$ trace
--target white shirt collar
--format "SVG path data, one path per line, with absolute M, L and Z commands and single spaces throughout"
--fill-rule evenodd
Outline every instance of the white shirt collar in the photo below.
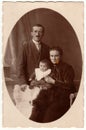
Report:
M 38 42 L 33 39 L 32 38 L 33 43 L 37 44 L 36 45 L 40 44 L 40 42 Z
M 36 42 L 36 41 L 32 39 L 32 40 L 36 47 L 39 52 L 41 48 L 41 46 L 40 42 Z

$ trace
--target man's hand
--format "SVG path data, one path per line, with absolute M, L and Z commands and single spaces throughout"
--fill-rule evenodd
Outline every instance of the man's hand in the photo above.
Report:
M 46 78 L 45 76 L 45 81 L 48 83 L 55 84 L 55 80 L 49 76 L 47 76 Z

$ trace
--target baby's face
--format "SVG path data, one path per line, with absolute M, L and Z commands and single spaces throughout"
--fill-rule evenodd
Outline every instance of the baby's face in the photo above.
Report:
M 47 64 L 45 63 L 40 62 L 39 66 L 40 70 L 44 72 L 45 71 L 48 69 Z

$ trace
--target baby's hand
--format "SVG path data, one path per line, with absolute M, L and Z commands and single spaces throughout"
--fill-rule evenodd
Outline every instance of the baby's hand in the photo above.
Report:
M 42 85 L 40 88 L 43 90 L 47 90 L 48 88 Z
M 21 91 L 25 91 L 25 89 L 26 89 L 28 85 L 26 84 L 24 84 L 20 86 Z

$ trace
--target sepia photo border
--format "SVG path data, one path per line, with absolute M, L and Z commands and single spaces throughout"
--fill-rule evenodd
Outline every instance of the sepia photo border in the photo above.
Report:
M 82 53 L 82 58 L 83 60 L 84 44 L 84 34 L 83 36 L 84 28 L 83 24 L 84 20 L 84 7 L 83 2 L 76 2 L 78 3 L 72 2 L 65 2 L 67 3 L 61 2 L 48 2 L 46 5 L 46 2 L 32 2 L 34 3 L 28 2 L 23 2 L 25 3 L 19 2 L 14 2 L 16 3 L 8 2 L 3 2 L 3 55 L 4 57 L 6 46 L 6 44 L 11 31 L 17 21 L 26 13 L 32 10 L 40 7 L 41 8 L 48 8 L 53 10 L 59 13 L 65 17 L 67 19 L 74 29 L 77 35 L 80 45 Z M 33 122 L 25 118 L 17 109 L 12 102 L 12 101 L 9 95 L 8 94 L 4 80 L 4 75 L 3 78 L 3 127 L 42 127 L 46 127 L 53 128 L 51 127 L 66 128 L 74 127 L 78 128 L 82 128 L 84 124 L 83 125 L 84 121 L 84 96 L 83 77 L 83 73 L 79 91 L 76 100 L 70 110 L 60 119 L 56 121 L 55 122 L 42 124 Z M 78 20 L 78 24 L 77 22 Z M 8 114 L 9 113 L 11 114 Z

